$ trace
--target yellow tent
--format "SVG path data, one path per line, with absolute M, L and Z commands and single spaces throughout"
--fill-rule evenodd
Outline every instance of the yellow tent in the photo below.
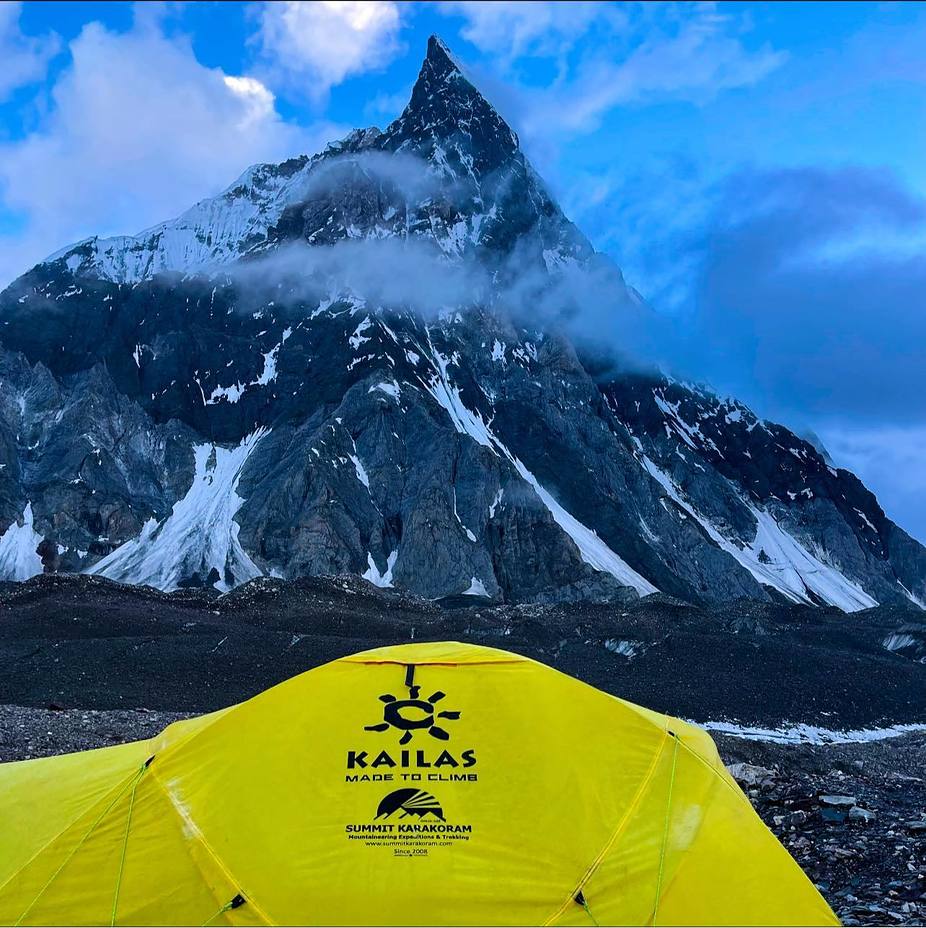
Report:
M 816 889 L 760 820 L 723 766 L 708 735 L 688 724 L 624 702 L 522 656 L 466 643 L 430 643 L 382 648 L 343 658 L 289 680 L 238 706 L 172 725 L 152 740 L 46 759 L 0 765 L 0 924 L 238 925 L 605 925 L 838 925 Z

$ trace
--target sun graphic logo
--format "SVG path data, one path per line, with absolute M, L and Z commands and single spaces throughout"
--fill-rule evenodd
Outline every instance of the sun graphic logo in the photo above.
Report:
M 420 687 L 414 683 L 415 665 L 408 665 L 406 669 L 405 685 L 409 691 L 409 699 L 399 699 L 391 694 L 383 694 L 379 698 L 384 705 L 383 722 L 366 726 L 364 730 L 382 732 L 394 728 L 403 732 L 399 742 L 402 746 L 411 741 L 414 731 L 424 730 L 433 738 L 443 741 L 449 740 L 450 734 L 437 724 L 437 720 L 456 720 L 460 718 L 461 712 L 449 710 L 436 711 L 436 704 L 446 697 L 444 692 L 436 691 L 425 700 L 419 699 Z
M 389 794 L 378 804 L 376 819 L 388 818 L 401 809 L 400 818 L 413 817 L 424 819 L 430 815 L 444 822 L 444 813 L 438 800 L 432 795 L 422 790 L 414 788 L 403 788 Z

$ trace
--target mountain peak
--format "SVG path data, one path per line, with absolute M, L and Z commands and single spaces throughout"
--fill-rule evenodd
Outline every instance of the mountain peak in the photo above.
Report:
M 446 43 L 437 34 L 433 34 L 428 38 L 426 57 L 425 61 L 429 61 L 437 67 L 441 67 L 454 69 L 462 74 L 462 70 Z
M 396 150 L 413 150 L 429 158 L 439 149 L 441 154 L 459 158 L 478 175 L 494 169 L 518 150 L 518 137 L 468 78 L 448 47 L 438 36 L 433 35 L 428 40 L 427 51 L 408 104 L 402 114 L 384 133 L 381 145 Z

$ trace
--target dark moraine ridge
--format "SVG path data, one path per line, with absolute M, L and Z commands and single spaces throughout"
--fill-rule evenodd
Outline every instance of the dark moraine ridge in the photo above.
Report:
M 252 581 L 223 596 L 200 590 L 168 594 L 90 577 L 42 576 L 22 584 L 0 584 L 0 703 L 90 708 L 142 708 L 198 712 L 212 710 L 246 698 L 290 676 L 354 651 L 408 640 L 468 640 L 523 653 L 614 694 L 669 713 L 702 722 L 724 719 L 768 728 L 798 722 L 842 730 L 926 721 L 926 619 L 919 608 L 881 607 L 847 616 L 838 610 L 762 603 L 746 599 L 712 608 L 688 606 L 657 595 L 621 604 L 483 605 L 467 596 L 435 603 L 401 592 L 378 589 L 355 577 Z

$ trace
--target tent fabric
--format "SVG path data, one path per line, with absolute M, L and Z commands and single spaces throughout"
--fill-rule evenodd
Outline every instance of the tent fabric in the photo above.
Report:
M 759 818 L 724 767 L 709 735 L 694 726 L 617 699 L 530 659 L 491 648 L 446 642 L 404 645 L 363 652 L 308 671 L 231 708 L 174 724 L 148 741 L 55 757 L 0 765 L 0 923 L 10 925 L 594 925 L 833 925 L 839 923 L 816 889 Z

